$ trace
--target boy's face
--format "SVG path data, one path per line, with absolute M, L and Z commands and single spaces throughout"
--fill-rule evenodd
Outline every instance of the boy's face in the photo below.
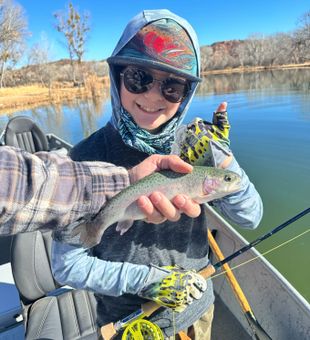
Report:
M 165 80 L 172 77 L 183 82 L 187 82 L 178 76 L 174 76 L 170 73 L 152 69 L 143 70 L 152 75 L 154 79 L 156 79 L 149 90 L 142 93 L 133 93 L 128 91 L 125 86 L 123 77 L 121 77 L 121 86 L 120 91 L 121 103 L 125 110 L 130 113 L 132 117 L 138 126 L 150 132 L 155 132 L 160 126 L 168 121 L 176 114 L 181 102 L 174 103 L 168 100 L 163 96 L 160 88 L 161 84 L 160 81 Z M 124 73 L 129 67 L 128 67 L 122 72 Z

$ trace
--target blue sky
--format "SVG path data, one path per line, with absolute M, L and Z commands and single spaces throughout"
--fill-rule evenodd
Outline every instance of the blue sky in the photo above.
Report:
M 279 32 L 288 32 L 297 28 L 297 20 L 301 15 L 310 10 L 310 0 L 264 0 L 256 1 L 234 0 L 213 1 L 205 0 L 180 0 L 176 1 L 170 0 L 136 0 L 132 1 L 76 0 L 71 1 L 80 11 L 87 10 L 91 16 L 90 22 L 91 30 L 86 48 L 85 60 L 99 60 L 107 58 L 111 53 L 128 21 L 136 14 L 144 9 L 166 8 L 187 19 L 196 31 L 201 45 L 211 44 L 218 41 L 247 38 L 250 34 L 259 33 L 267 35 Z M 69 1 L 55 0 L 40 1 L 28 0 L 14 0 L 23 7 L 28 21 L 29 32 L 33 35 L 27 40 L 30 45 L 39 41 L 42 33 L 46 35 L 52 47 L 52 60 L 68 57 L 66 51 L 61 44 L 62 36 L 54 28 L 53 12 L 63 9 L 68 5 Z

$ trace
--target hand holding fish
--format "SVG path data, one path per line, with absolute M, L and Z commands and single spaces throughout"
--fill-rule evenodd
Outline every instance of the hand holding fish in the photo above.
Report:
M 180 214 L 184 213 L 194 218 L 200 215 L 201 210 L 199 204 L 185 195 L 177 195 L 171 200 L 161 193 L 156 191 L 147 196 L 138 197 L 137 204 L 141 210 L 146 216 L 146 222 L 157 224 L 162 223 L 166 220 L 176 221 L 180 218 Z M 192 166 L 182 160 L 178 156 L 172 155 L 162 156 L 164 155 L 152 155 L 129 171 L 130 177 L 130 182 L 134 183 L 140 179 L 157 171 L 167 169 L 181 173 L 190 173 L 192 170 Z
M 173 149 L 173 153 L 179 154 L 182 159 L 191 164 L 196 165 L 214 166 L 220 168 L 224 168 L 228 167 L 232 159 L 232 155 L 229 149 L 230 142 L 229 137 L 230 126 L 227 115 L 227 102 L 222 102 L 214 113 L 212 123 L 204 120 L 200 118 L 196 118 L 186 126 L 181 126 L 177 133 L 175 145 Z
M 188 173 L 192 172 L 193 168 L 192 166 L 184 161 L 179 157 L 175 155 L 151 155 L 143 161 L 128 171 L 130 179 L 130 185 L 149 175 L 155 172 L 162 170 L 169 169 L 176 172 L 181 173 Z

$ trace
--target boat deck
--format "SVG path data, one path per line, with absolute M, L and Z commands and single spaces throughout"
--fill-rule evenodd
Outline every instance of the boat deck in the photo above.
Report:
M 251 340 L 252 338 L 245 330 L 234 315 L 230 311 L 222 301 L 218 295 L 216 295 L 214 320 L 212 326 L 211 340 Z M 204 340 L 202 339 L 196 339 L 199 340 Z

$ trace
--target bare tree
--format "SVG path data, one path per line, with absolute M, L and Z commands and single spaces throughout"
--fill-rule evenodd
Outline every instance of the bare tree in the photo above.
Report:
M 245 41 L 240 41 L 238 45 L 236 47 L 235 45 L 234 52 L 235 53 L 237 60 L 238 58 L 238 64 L 237 66 L 245 67 L 248 63 L 249 58 L 247 50 L 245 45 Z
M 245 47 L 248 53 L 249 58 L 250 66 L 256 66 L 263 65 L 264 55 L 266 51 L 265 37 L 262 35 L 258 33 L 249 36 L 247 40 L 246 39 Z
M 55 71 L 53 70 L 53 66 L 49 63 L 51 60 L 51 46 L 45 33 L 42 33 L 40 37 L 40 41 L 34 44 L 30 49 L 28 55 L 28 65 L 34 65 L 35 69 L 35 79 L 32 79 L 32 81 L 39 81 L 42 85 L 47 86 L 50 88 L 55 75 Z
M 286 33 L 281 32 L 267 36 L 260 34 L 252 34 L 246 40 L 240 41 L 232 41 L 218 42 L 210 46 L 202 46 L 201 51 L 202 71 L 232 67 L 262 66 L 267 67 L 275 65 L 283 65 L 293 63 L 297 64 L 310 61 L 310 10 L 301 16 L 298 21 L 298 28 L 292 32 Z
M 268 41 L 269 39 L 269 44 L 268 49 L 266 53 L 266 58 L 268 61 L 269 65 L 281 65 L 288 64 L 294 62 L 293 58 L 292 57 L 292 38 L 291 34 L 285 33 L 276 33 L 276 34 L 269 36 Z
M 0 89 L 3 85 L 4 76 L 6 68 L 9 64 L 15 65 L 22 55 L 22 48 L 24 45 L 25 38 L 28 33 L 27 30 L 27 24 L 24 13 L 23 9 L 20 5 L 16 4 L 11 0 L 0 0 Z
M 64 34 L 66 42 L 66 46 L 68 51 L 73 73 L 72 74 L 74 83 L 76 83 L 76 79 L 75 60 L 80 65 L 85 52 L 85 46 L 87 37 L 87 33 L 91 30 L 88 23 L 89 19 L 89 14 L 85 12 L 82 14 L 75 8 L 71 2 L 70 2 L 67 10 L 56 12 L 54 15 L 57 21 L 56 28 L 58 32 Z
M 211 68 L 212 64 L 212 62 L 213 50 L 211 46 L 206 45 L 206 46 L 201 47 L 201 70 L 202 72 L 206 71 Z
M 294 52 L 297 53 L 300 62 L 310 61 L 310 11 L 308 11 L 301 16 L 298 21 L 299 26 L 293 34 L 294 48 Z

